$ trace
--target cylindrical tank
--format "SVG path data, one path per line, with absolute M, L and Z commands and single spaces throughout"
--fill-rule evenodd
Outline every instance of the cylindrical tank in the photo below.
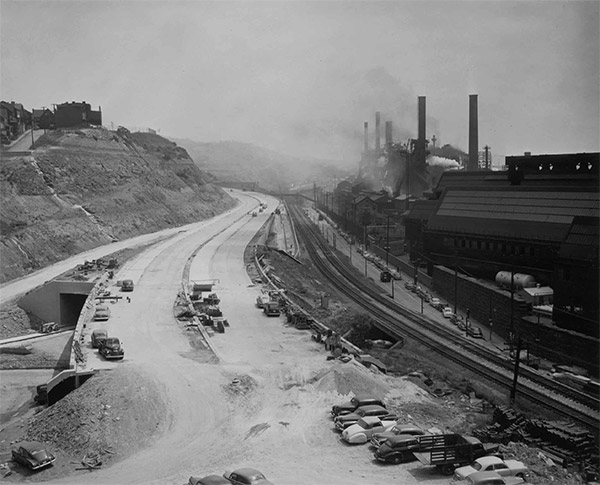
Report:
M 518 290 L 524 288 L 531 288 L 536 286 L 536 281 L 534 276 L 526 274 L 519 273 L 515 273 L 513 278 L 514 290 Z M 510 289 L 511 283 L 511 271 L 501 271 L 496 274 L 495 280 L 498 285 L 502 287 Z

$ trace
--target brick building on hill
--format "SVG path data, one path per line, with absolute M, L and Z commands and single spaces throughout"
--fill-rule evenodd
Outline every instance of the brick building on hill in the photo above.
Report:
M 100 107 L 98 111 L 94 111 L 91 109 L 91 105 L 84 101 L 82 102 L 73 102 L 56 105 L 54 112 L 55 124 L 56 128 L 64 128 L 73 127 L 84 124 L 88 124 L 98 126 L 102 126 L 102 115 Z

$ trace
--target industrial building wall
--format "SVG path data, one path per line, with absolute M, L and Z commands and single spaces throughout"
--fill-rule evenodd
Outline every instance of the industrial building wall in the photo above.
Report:
M 529 349 L 533 354 L 553 362 L 579 366 L 588 369 L 592 376 L 597 377 L 600 372 L 600 363 L 598 359 L 598 339 L 579 333 L 559 328 L 548 319 L 545 322 L 527 314 L 527 305 L 523 302 L 514 301 L 514 325 L 523 343 L 523 350 Z M 496 289 L 491 285 L 487 286 L 459 274 L 457 289 L 458 310 L 463 315 L 469 307 L 471 318 L 485 325 L 489 324 L 490 310 L 493 317 L 493 332 L 503 338 L 503 342 L 495 342 L 500 348 L 508 338 L 510 327 L 510 293 L 505 290 Z M 434 266 L 432 281 L 434 291 L 442 296 L 453 307 L 455 274 L 453 270 L 440 266 Z M 484 328 L 484 338 L 489 338 Z

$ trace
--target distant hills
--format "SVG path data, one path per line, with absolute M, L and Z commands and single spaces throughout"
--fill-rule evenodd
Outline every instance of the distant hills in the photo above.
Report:
M 232 141 L 210 142 L 199 142 L 187 139 L 169 138 L 180 146 L 184 148 L 200 169 L 210 173 L 215 176 L 218 182 L 228 181 L 241 182 L 258 182 L 260 187 L 269 190 L 279 191 L 286 190 L 293 184 L 297 185 L 335 177 L 340 178 L 356 174 L 357 167 L 344 168 L 339 161 L 313 159 L 304 159 L 280 153 L 248 143 Z

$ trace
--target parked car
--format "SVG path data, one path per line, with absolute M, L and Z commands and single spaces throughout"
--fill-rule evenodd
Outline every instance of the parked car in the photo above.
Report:
M 55 461 L 55 456 L 48 452 L 42 443 L 35 441 L 28 442 L 23 442 L 19 444 L 18 448 L 12 450 L 12 460 L 33 470 L 37 470 L 52 465 Z
M 377 448 L 384 442 L 388 439 L 394 436 L 403 435 L 415 436 L 427 434 L 424 430 L 417 426 L 412 424 L 397 424 L 390 429 L 382 433 L 374 433 L 371 441 L 371 445 Z
M 452 309 L 452 308 L 447 306 L 442 309 L 442 314 L 444 318 L 451 318 L 454 313 Z
M 375 433 L 382 433 L 395 426 L 396 422 L 393 420 L 382 420 L 377 417 L 372 416 L 370 417 L 365 417 L 360 419 L 354 424 L 345 429 L 342 433 L 342 439 L 347 442 L 353 444 L 363 444 L 368 442 Z
M 410 291 L 414 291 L 415 286 L 413 282 L 407 281 L 404 286 L 405 286 L 406 289 Z
M 392 271 L 392 277 L 393 279 L 399 281 L 397 280 L 402 280 L 402 276 L 400 271 Z
M 201 478 L 199 477 L 195 477 L 191 476 L 188 481 L 188 485 L 231 485 L 230 481 L 224 477 L 219 475 L 209 475 Z
M 376 460 L 385 462 L 397 464 L 407 461 L 412 461 L 416 459 L 413 454 L 413 451 L 419 451 L 421 446 L 417 436 L 407 435 L 397 435 L 389 438 L 378 447 L 374 455 Z
M 119 339 L 115 337 L 111 337 L 105 339 L 102 343 L 99 349 L 99 353 L 107 360 L 114 359 L 124 359 L 124 350 Z
M 464 331 L 466 331 L 466 322 L 462 320 L 459 320 L 457 325 L 459 330 Z
M 438 307 L 441 303 L 440 299 L 436 297 L 434 297 L 430 299 L 429 303 L 432 307 L 437 309 Z
M 107 330 L 103 329 L 96 329 L 92 331 L 91 340 L 92 349 L 93 348 L 99 348 L 104 340 L 108 338 L 108 334 Z
M 380 272 L 380 281 L 383 282 L 390 282 L 392 278 L 392 276 L 391 272 L 387 270 L 384 270 Z
M 523 462 L 515 460 L 504 460 L 497 456 L 485 456 L 477 459 L 470 465 L 465 466 L 455 469 L 454 480 L 463 480 L 474 473 L 479 472 L 486 472 L 493 471 L 502 476 L 514 476 L 524 478 L 526 477 L 529 471 Z
M 392 414 L 384 407 L 377 405 L 367 405 L 359 408 L 353 413 L 343 415 L 336 417 L 334 421 L 338 430 L 342 431 L 355 423 L 363 417 L 372 416 L 378 417 L 383 420 L 393 420 L 397 419 L 397 416 Z
M 462 315 L 457 314 L 453 314 L 450 318 L 451 323 L 455 324 L 453 325 L 458 325 L 459 322 L 463 321 L 464 324 L 464 319 Z
M 332 406 L 331 415 L 334 417 L 342 415 L 349 414 L 353 412 L 360 407 L 370 405 L 378 405 L 385 408 L 385 405 L 382 400 L 378 397 L 372 395 L 366 394 L 359 394 L 347 402 Z
M 227 472 L 222 476 L 225 478 L 232 484 L 237 485 L 273 485 L 272 482 L 268 481 L 264 475 L 256 469 L 247 467 L 238 469 L 232 472 Z
M 466 482 L 469 485 L 515 485 L 525 483 L 524 479 L 519 477 L 504 477 L 493 471 L 489 472 L 477 472 L 472 474 L 467 477 Z
M 95 312 L 93 318 L 94 321 L 105 321 L 109 320 L 111 312 L 109 307 L 105 304 L 100 304 L 96 306 Z
M 121 287 L 121 291 L 126 292 L 132 292 L 134 289 L 134 284 L 133 280 L 129 279 L 126 279 L 122 281 Z
M 474 338 L 484 339 L 483 334 L 483 333 L 480 327 L 469 326 L 466 331 L 468 335 Z

